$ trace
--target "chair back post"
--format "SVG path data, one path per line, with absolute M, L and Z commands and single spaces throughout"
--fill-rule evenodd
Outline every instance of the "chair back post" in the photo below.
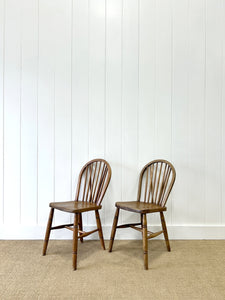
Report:
M 93 159 L 84 165 L 80 172 L 78 180 L 76 193 L 75 197 L 75 201 L 84 201 L 96 203 L 98 205 L 100 205 L 102 201 L 110 181 L 112 172 L 109 164 L 106 160 L 102 159 Z

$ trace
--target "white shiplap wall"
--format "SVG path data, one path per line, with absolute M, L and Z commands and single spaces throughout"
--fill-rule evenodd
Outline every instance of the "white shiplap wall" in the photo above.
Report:
M 73 199 L 79 170 L 87 160 L 97 157 L 103 157 L 109 161 L 112 167 L 113 176 L 101 213 L 105 238 L 109 238 L 114 212 L 114 202 L 120 200 L 135 200 L 139 173 L 144 164 L 155 158 L 164 158 L 172 161 L 177 171 L 177 180 L 169 202 L 166 217 L 171 238 L 225 238 L 225 232 L 225 121 L 225 4 L 222 0 L 0 0 L 0 238 L 43 238 L 49 210 L 48 205 L 49 201 L 60 201 Z M 70 215 L 57 212 L 55 222 L 59 223 L 71 219 Z M 118 238 L 137 238 L 136 232 L 118 232 Z M 84 216 L 85 226 L 94 226 L 94 215 L 88 214 Z M 121 220 L 126 221 L 136 218 L 128 213 L 121 213 Z M 72 234 L 60 230 L 54 237 L 67 238 Z M 160 223 L 156 216 L 151 216 L 149 220 L 156 226 Z

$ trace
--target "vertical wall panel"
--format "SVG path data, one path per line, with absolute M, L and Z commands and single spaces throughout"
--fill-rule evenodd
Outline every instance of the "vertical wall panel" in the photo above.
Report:
M 139 122 L 138 127 L 138 139 L 139 143 L 138 154 L 139 170 L 148 162 L 155 158 L 155 95 L 156 80 L 155 76 L 156 66 L 155 62 L 156 54 L 156 49 L 155 45 L 156 39 L 156 0 L 144 0 L 140 1 L 139 24 L 139 111 L 138 109 L 139 114 L 138 118 Z
M 105 224 L 110 225 L 111 226 L 115 209 L 114 203 L 114 199 L 121 201 L 122 196 L 121 177 L 122 154 L 121 141 L 122 136 L 121 131 L 121 62 L 122 64 L 121 56 L 122 14 L 122 2 L 119 0 L 106 0 L 106 15 L 107 19 L 106 28 L 106 37 L 107 35 L 106 44 L 106 142 L 106 152 L 105 157 L 110 162 L 112 170 L 112 176 L 111 183 L 107 192 L 105 201 Z
M 156 2 L 156 36 L 157 34 L 156 43 L 156 113 L 156 153 L 159 158 L 163 157 L 166 159 L 170 159 L 171 155 L 171 88 L 172 73 L 171 64 L 171 42 L 172 34 L 171 30 L 172 26 L 171 19 L 172 21 L 171 11 L 172 13 L 171 5 L 171 1 L 167 0 L 160 0 Z
M 21 69 L 22 73 L 21 84 L 21 224 L 36 224 L 37 204 L 37 80 L 38 62 L 37 58 L 38 54 L 38 0 L 21 0 L 22 32 L 22 38 L 21 42 L 22 46 L 22 58 Z M 27 14 L 27 10 L 29 10 L 29 14 Z
M 55 88 L 54 125 L 54 195 L 55 201 L 68 201 L 72 200 L 71 177 L 71 8 L 71 1 L 56 0 L 54 6 L 52 13 L 55 17 L 54 27 L 55 69 Z M 69 222 L 69 214 L 60 212 L 56 212 L 55 219 L 56 223 Z
M 15 225 L 20 223 L 20 141 L 20 115 L 21 81 L 21 6 L 19 2 L 15 0 L 9 0 L 5 2 L 5 60 L 4 83 L 4 223 L 11 223 L 13 219 Z
M 208 224 L 221 224 L 221 190 L 220 186 L 221 168 L 221 114 L 222 104 L 221 100 L 222 68 L 221 61 L 222 63 L 222 28 L 223 24 L 221 22 L 221 1 L 217 1 L 207 0 L 206 3 L 206 75 L 206 115 L 205 117 L 206 143 L 205 147 L 206 151 L 206 168 L 205 170 L 206 174 L 205 197 L 205 222 Z
M 201 224 L 204 223 L 205 209 L 205 200 L 204 202 L 205 194 L 205 0 L 198 1 L 192 0 L 190 2 L 189 29 L 189 57 L 188 61 L 189 67 L 189 88 L 188 92 L 189 98 L 189 129 L 188 133 L 189 143 L 189 166 L 188 179 L 189 215 L 188 219 L 189 223 Z
M 223 30 L 222 37 L 222 58 L 221 62 L 222 72 L 222 76 L 221 95 L 222 107 L 221 111 L 222 115 L 222 122 L 221 139 L 222 143 L 221 148 L 222 153 L 221 162 L 221 181 L 220 179 L 221 185 L 221 190 L 222 194 L 221 201 L 221 218 L 222 224 L 225 224 L 225 200 L 224 202 L 225 196 L 225 184 L 224 186 L 225 178 L 225 150 L 224 152 L 225 146 L 225 35 Z M 224 30 L 225 26 L 225 5 L 224 1 L 222 1 L 221 12 L 221 21 L 222 27 Z
M 138 109 L 139 87 L 138 77 L 139 77 L 138 63 L 139 51 L 138 43 L 139 37 L 138 38 L 139 28 L 139 4 L 138 0 L 125 0 L 123 3 L 123 29 L 122 60 L 123 58 L 122 67 L 122 133 L 123 137 L 122 144 L 122 167 L 123 201 L 131 201 L 136 199 L 138 178 L 138 126 Z M 125 222 L 130 218 L 130 213 L 124 213 L 123 218 Z M 133 216 L 131 216 L 131 217 L 133 221 Z
M 89 2 L 89 158 L 98 157 L 104 157 L 104 151 L 105 133 L 104 129 L 105 125 L 105 0 L 94 0 Z
M 4 169 L 3 156 L 4 158 L 4 144 L 3 146 L 4 140 L 4 133 L 3 135 L 4 129 L 4 37 L 5 29 L 4 31 L 5 21 L 5 4 L 4 0 L 1 0 L 0 3 L 0 224 L 2 224 L 4 219 L 4 207 L 3 196 L 4 192 L 3 191 Z
M 172 51 L 171 47 L 172 43 L 172 2 L 169 0 L 160 0 L 156 2 L 156 36 L 157 34 L 156 43 L 156 108 L 155 112 L 156 116 L 156 158 L 162 158 L 170 160 L 171 158 L 171 139 L 172 135 L 171 128 L 172 113 L 171 106 L 172 102 L 171 101 L 172 96 L 171 92 L 172 80 L 172 63 L 171 59 L 172 55 Z M 168 209 L 167 215 L 166 217 L 168 224 L 171 222 L 171 207 L 172 203 L 171 198 L 167 205 Z
M 88 76 L 89 64 L 89 19 L 88 0 L 75 0 L 73 4 L 72 43 L 72 196 L 74 200 L 76 190 L 76 186 L 80 170 L 84 164 L 88 161 L 89 157 L 89 102 L 88 104 L 89 96 L 89 80 Z M 87 224 L 87 215 L 84 214 L 82 223 Z
M 222 235 L 225 219 L 224 215 L 225 143 L 225 97 L 225 5 L 223 0 L 55 0 L 0 0 L 0 230 L 7 239 L 12 231 L 16 239 L 19 228 L 30 238 L 30 226 L 37 229 L 42 237 L 49 213 L 49 202 L 74 199 L 78 175 L 81 168 L 89 159 L 100 157 L 106 158 L 112 166 L 112 178 L 101 212 L 103 228 L 110 230 L 115 209 L 114 202 L 136 200 L 139 171 L 151 159 L 162 158 L 172 161 L 177 171 L 177 178 L 174 189 L 168 203 L 167 223 L 176 234 L 177 226 L 191 225 L 193 236 L 206 237 L 208 233 L 201 228 L 217 226 Z M 84 214 L 84 226 L 95 225 L 94 213 Z M 72 220 L 72 216 L 57 211 L 56 223 Z M 119 221 L 135 221 L 135 216 L 124 211 Z M 52 237 L 71 237 L 71 232 L 60 231 Z M 159 224 L 159 217 L 150 216 L 150 224 Z M 121 231 L 119 238 L 127 238 L 128 231 Z M 17 230 L 9 227 L 13 218 Z M 140 237 L 139 233 L 129 232 L 131 237 Z
M 175 188 L 175 192 L 173 193 L 172 220 L 172 224 L 179 224 L 188 223 L 189 216 L 188 215 L 188 206 L 189 200 L 187 195 L 188 181 L 188 168 L 187 170 L 188 158 L 188 111 L 188 49 L 189 45 L 188 34 L 189 0 L 184 1 L 174 0 L 173 3 L 173 17 L 172 21 L 173 27 L 172 38 L 173 47 L 172 66 L 173 71 L 172 86 L 172 161 L 177 173 Z
M 105 156 L 105 0 L 93 0 L 89 2 L 89 158 L 91 159 Z M 96 223 L 95 218 L 88 216 L 88 224 L 91 225 Z M 102 218 L 103 223 L 105 218 Z
M 136 176 L 138 176 L 141 170 L 145 164 L 156 158 L 155 154 L 156 144 L 156 130 L 155 126 L 156 118 L 155 114 L 156 102 L 156 26 L 156 0 L 147 1 L 149 0 L 140 1 L 139 22 L 139 90 L 138 113 L 138 171 Z M 158 219 L 154 215 L 150 215 L 149 220 L 150 224 L 156 223 Z
M 48 203 L 54 201 L 54 125 L 55 99 L 55 50 L 54 37 L 55 27 L 54 16 L 52 13 L 55 4 L 51 1 L 39 0 L 39 54 L 38 103 L 38 223 L 46 225 L 49 211 Z

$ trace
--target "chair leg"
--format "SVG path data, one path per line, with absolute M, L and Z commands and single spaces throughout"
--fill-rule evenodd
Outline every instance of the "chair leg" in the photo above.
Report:
M 112 252 L 113 242 L 114 244 L 114 239 L 116 231 L 117 224 L 118 222 L 119 212 L 119 208 L 117 208 L 115 214 L 112 228 L 110 241 L 109 246 L 109 252 Z
M 147 230 L 147 221 L 146 214 L 143 214 L 142 217 L 143 238 L 143 246 L 144 262 L 144 266 L 145 270 L 148 270 L 148 247 Z
M 78 237 L 78 222 L 79 214 L 77 213 L 76 212 L 74 218 L 74 222 L 73 239 L 73 269 L 76 270 L 77 268 L 77 253 Z
M 170 245 L 168 237 L 167 229 L 165 220 L 163 212 L 160 212 L 160 215 L 162 226 L 163 231 L 166 244 L 168 252 L 169 251 L 171 251 Z
M 140 215 L 141 228 L 143 229 L 143 221 L 142 214 L 140 214 Z
M 82 215 L 83 214 L 79 213 L 79 219 L 78 224 L 79 230 L 83 231 Z M 80 238 L 81 243 L 83 243 L 83 238 Z
M 43 248 L 43 256 L 47 255 L 46 254 L 48 243 L 50 235 L 50 234 L 52 223 L 54 212 L 54 208 L 51 208 L 48 221 L 46 231 L 44 243 Z
M 101 222 L 98 210 L 95 210 L 96 221 L 99 235 L 100 240 L 102 248 L 103 248 L 104 251 L 105 249 L 105 245 L 103 235 L 102 229 Z

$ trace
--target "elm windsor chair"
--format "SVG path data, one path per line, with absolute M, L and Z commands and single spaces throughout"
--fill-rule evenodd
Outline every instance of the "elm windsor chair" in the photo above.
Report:
M 112 228 L 110 241 L 109 248 L 109 252 L 113 251 L 112 250 L 113 244 L 116 231 L 117 228 L 125 228 L 130 227 L 141 232 L 143 241 L 144 267 L 147 271 L 148 267 L 148 240 L 157 236 L 163 233 L 166 242 L 167 250 L 170 251 L 170 247 L 166 225 L 163 212 L 167 210 L 165 206 L 170 193 L 175 181 L 176 175 L 175 169 L 171 163 L 165 160 L 154 160 L 144 166 L 140 173 L 137 198 L 137 201 L 115 202 L 116 210 L 114 220 Z M 119 214 L 120 209 L 121 209 L 140 214 L 141 219 L 140 223 L 122 224 L 124 225 L 117 226 Z M 160 213 L 161 222 L 162 226 L 162 230 L 158 232 L 154 233 L 147 230 L 147 221 L 146 214 L 151 213 L 156 213 L 156 211 Z
M 101 244 L 102 247 L 105 251 L 105 246 L 104 241 L 99 213 L 99 209 L 101 209 L 101 203 L 105 194 L 111 178 L 111 168 L 108 162 L 103 159 L 94 159 L 85 164 L 81 170 L 79 175 L 75 199 L 74 201 L 60 202 L 53 202 L 49 204 L 50 208 L 50 212 L 46 232 L 43 248 L 43 255 L 47 255 L 46 254 L 47 247 L 51 230 L 60 229 L 65 228 L 73 231 L 73 269 L 76 270 L 77 266 L 77 254 L 78 238 L 83 243 L 83 238 L 97 231 L 98 231 Z M 60 210 L 65 212 L 74 213 L 74 223 L 61 225 L 52 227 L 52 222 L 54 213 L 54 209 Z M 87 232 L 83 231 L 82 220 L 82 212 L 94 211 L 95 211 L 96 222 L 97 224 L 97 229 Z

